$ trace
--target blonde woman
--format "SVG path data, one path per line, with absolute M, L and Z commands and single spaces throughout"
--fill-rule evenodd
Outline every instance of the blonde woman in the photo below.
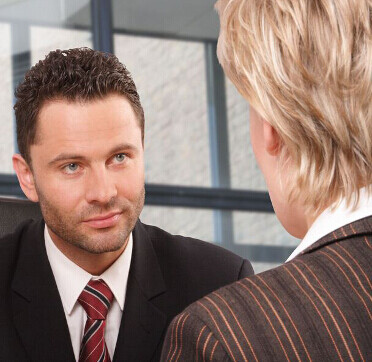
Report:
M 220 16 L 221 29 L 218 48 L 218 57 L 227 75 L 251 106 L 250 131 L 253 150 L 266 182 L 277 217 L 289 233 L 303 240 L 284 265 L 225 287 L 194 303 L 175 319 L 170 326 L 162 354 L 162 361 L 229 361 L 289 361 L 372 360 L 372 94 L 372 1 L 367 0 L 221 0 L 215 5 Z

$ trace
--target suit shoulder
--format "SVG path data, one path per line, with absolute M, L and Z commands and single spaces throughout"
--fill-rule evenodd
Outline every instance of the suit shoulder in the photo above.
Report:
M 315 324 L 313 317 L 325 305 L 332 305 L 336 303 L 342 307 L 345 320 L 356 321 L 361 324 L 356 328 L 364 329 L 363 321 L 369 318 L 363 303 L 353 291 L 355 287 L 349 273 L 353 274 L 361 287 L 366 289 L 368 283 L 366 276 L 372 275 L 372 268 L 370 262 L 371 249 L 359 250 L 358 254 L 352 255 L 352 251 L 345 246 L 339 245 L 336 252 L 332 251 L 333 246 L 327 250 L 317 251 L 297 257 L 291 261 L 259 274 L 250 276 L 223 287 L 208 295 L 196 303 L 189 306 L 188 312 L 196 315 L 208 324 L 211 322 L 210 315 L 236 315 L 244 323 L 253 329 L 267 322 L 267 328 L 271 328 L 270 323 L 277 323 L 279 319 L 285 324 L 292 324 L 293 320 L 301 326 L 317 324 L 314 330 L 324 328 L 320 318 Z M 355 265 L 346 260 L 347 256 Z M 358 270 L 361 266 L 362 271 Z
M 249 360 L 255 359 L 255 355 L 266 360 L 292 360 L 299 359 L 331 360 L 337 351 L 332 347 L 336 345 L 341 355 L 348 353 L 346 346 L 354 346 L 353 335 L 358 337 L 359 348 L 351 352 L 365 357 L 365 361 L 370 359 L 371 333 L 370 313 L 361 294 L 370 287 L 369 281 L 372 271 L 370 260 L 371 252 L 367 238 L 359 238 L 351 240 L 343 240 L 295 258 L 291 261 L 271 270 L 239 280 L 212 293 L 186 308 L 185 312 L 202 321 L 215 336 L 221 336 L 220 331 L 225 331 L 220 341 L 226 350 L 237 356 L 240 352 L 233 335 L 240 336 L 242 354 Z M 336 324 L 342 326 L 350 332 L 343 334 L 344 340 L 339 339 L 336 343 L 332 340 L 334 330 L 330 327 Z M 293 340 L 291 345 L 288 335 Z
M 190 306 L 190 312 L 194 312 L 199 315 L 209 314 L 202 305 L 205 304 L 215 303 L 220 304 L 221 310 L 229 309 L 228 305 L 232 304 L 239 314 L 243 309 L 247 312 L 246 306 L 249 305 L 248 309 L 254 316 L 257 311 L 261 309 L 262 305 L 261 301 L 267 303 L 275 308 L 280 301 L 279 297 L 283 297 L 287 301 L 303 294 L 297 291 L 303 287 L 298 281 L 298 274 L 302 274 L 302 269 L 308 266 L 295 263 L 289 262 L 261 273 L 249 276 L 219 289 L 202 299 L 200 303 L 196 303 Z
M 176 355 L 178 360 L 187 361 L 202 360 L 215 361 L 231 361 L 230 357 L 226 352 L 223 344 L 219 341 L 217 336 L 210 329 L 197 315 L 185 311 L 174 318 L 169 326 L 163 347 L 161 359 L 162 362 L 171 361 Z
M 27 231 L 28 227 L 34 222 L 31 220 L 26 220 L 19 224 L 13 232 L 3 235 L 0 239 L 0 257 L 3 258 L 3 257 L 9 259 L 8 256 L 12 254 L 16 249 L 17 251 L 22 235 Z
M 222 247 L 209 242 L 203 241 L 195 238 L 182 236 L 183 235 L 174 235 L 158 227 L 144 224 L 143 225 L 151 239 L 155 249 L 159 248 L 163 252 L 168 249 L 170 252 L 182 254 L 184 257 L 188 256 L 205 261 L 205 257 L 211 258 L 217 260 L 221 258 L 232 263 L 241 265 L 243 261 L 243 258 Z
M 143 225 L 147 234 L 150 239 L 157 257 L 165 279 L 167 283 L 171 288 L 182 289 L 182 293 L 186 293 L 190 301 L 196 300 L 214 290 L 231 283 L 254 272 L 249 262 L 227 250 L 207 242 L 192 238 L 178 235 L 173 235 L 155 226 Z
M 0 281 L 1 279 L 0 285 L 4 286 L 8 284 L 10 281 L 11 276 L 17 260 L 22 237 L 27 231 L 35 222 L 32 220 L 26 220 L 19 224 L 13 232 L 5 235 L 0 238 Z
M 26 235 L 38 235 L 42 220 L 37 220 L 29 219 L 25 220 L 18 225 L 13 232 L 5 235 L 0 238 L 0 276 L 1 280 L 5 281 L 9 272 L 13 269 L 18 257 L 19 252 L 22 242 Z

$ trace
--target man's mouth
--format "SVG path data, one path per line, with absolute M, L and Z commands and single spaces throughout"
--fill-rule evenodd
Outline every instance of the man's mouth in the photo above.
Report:
M 99 215 L 92 217 L 89 218 L 83 221 L 83 223 L 91 227 L 96 229 L 107 228 L 115 226 L 118 222 L 122 214 L 122 212 L 118 211 L 116 212 L 112 212 L 105 214 Z

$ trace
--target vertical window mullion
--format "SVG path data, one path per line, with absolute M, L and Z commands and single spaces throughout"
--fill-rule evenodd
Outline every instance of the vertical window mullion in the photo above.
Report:
M 109 53 L 114 53 L 113 40 L 112 17 L 112 0 L 91 0 L 91 16 L 92 24 L 93 46 L 95 50 L 97 50 Z
M 225 85 L 225 80 L 223 71 L 219 63 L 216 55 L 217 41 L 205 42 L 206 73 L 207 77 L 208 109 L 210 148 L 212 187 L 223 188 L 230 188 L 230 174 L 227 117 Z M 231 211 L 214 210 L 214 225 L 215 241 L 220 244 L 228 248 L 232 246 L 234 242 L 232 215 Z

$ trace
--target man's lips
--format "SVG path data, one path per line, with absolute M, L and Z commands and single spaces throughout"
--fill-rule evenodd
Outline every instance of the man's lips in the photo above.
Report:
M 99 229 L 102 228 L 106 228 L 114 226 L 117 224 L 122 214 L 122 212 L 112 212 L 104 215 L 100 215 L 84 220 L 84 223 L 90 226 L 90 227 Z

